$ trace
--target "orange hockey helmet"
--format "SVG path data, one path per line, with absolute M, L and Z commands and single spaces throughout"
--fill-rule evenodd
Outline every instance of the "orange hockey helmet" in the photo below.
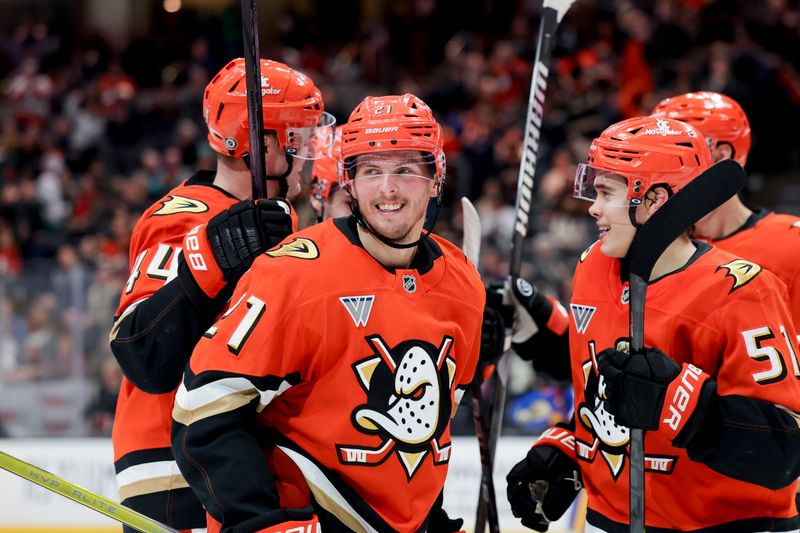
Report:
M 446 170 L 442 129 L 435 119 L 429 106 L 416 96 L 407 93 L 401 96 L 397 95 L 377 97 L 366 97 L 352 112 L 347 123 L 342 126 L 342 140 L 341 157 L 345 164 L 344 171 L 340 177 L 343 187 L 347 187 L 354 172 L 353 164 L 355 156 L 366 154 L 391 151 L 418 151 L 425 154 L 424 161 L 435 165 L 435 180 L 440 182 L 444 181 Z
M 704 138 L 694 126 L 677 120 L 650 116 L 626 119 L 611 126 L 592 142 L 587 164 L 580 164 L 576 172 L 574 194 L 576 198 L 594 201 L 596 194 L 593 183 L 597 176 L 610 173 L 618 174 L 627 178 L 629 206 L 640 205 L 645 194 L 653 185 L 665 184 L 675 193 L 712 165 L 711 155 Z
M 308 77 L 282 63 L 261 59 L 261 86 L 264 129 L 277 131 L 278 144 L 287 154 L 304 159 L 315 159 L 329 155 L 332 144 L 335 119 L 330 114 L 325 113 L 321 92 Z M 221 154 L 241 158 L 249 153 L 250 144 L 244 58 L 237 58 L 228 63 L 209 83 L 204 93 L 203 114 L 209 130 L 208 141 L 213 150 Z
M 672 118 L 691 124 L 703 133 L 712 149 L 719 141 L 729 144 L 734 152 L 732 158 L 744 167 L 751 144 L 751 132 L 749 122 L 746 115 L 740 105 L 730 97 L 716 92 L 694 92 L 680 95 L 662 100 L 653 110 L 653 116 Z

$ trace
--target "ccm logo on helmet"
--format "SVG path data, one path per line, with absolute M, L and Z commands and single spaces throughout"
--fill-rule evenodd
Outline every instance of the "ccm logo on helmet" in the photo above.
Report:
M 394 132 L 399 130 L 398 125 L 393 127 L 370 128 L 365 129 L 364 134 L 370 134 L 387 133 Z

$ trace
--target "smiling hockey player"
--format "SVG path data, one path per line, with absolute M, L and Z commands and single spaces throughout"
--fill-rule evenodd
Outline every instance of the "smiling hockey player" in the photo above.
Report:
M 450 419 L 473 375 L 478 357 L 485 294 L 480 278 L 461 250 L 423 229 L 428 202 L 438 201 L 445 172 L 441 130 L 427 105 L 411 94 L 401 96 L 366 97 L 342 128 L 343 188 L 351 197 L 352 216 L 329 220 L 294 235 L 256 260 L 237 286 L 230 311 L 207 331 L 191 357 L 174 406 L 173 446 L 180 468 L 209 512 L 209 531 L 279 532 L 288 530 L 337 532 L 458 531 L 461 520 L 449 520 L 439 506 L 450 455 Z

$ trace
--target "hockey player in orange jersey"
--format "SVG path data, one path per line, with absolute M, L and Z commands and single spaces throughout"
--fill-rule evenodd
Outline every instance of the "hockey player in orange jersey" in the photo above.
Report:
M 578 166 L 575 195 L 593 202 L 589 212 L 596 220 L 601 238 L 582 254 L 576 269 L 570 311 L 570 351 L 575 399 L 573 423 L 548 429 L 508 475 L 508 496 L 514 513 L 528 527 L 542 532 L 563 513 L 583 486 L 588 494 L 587 531 L 627 532 L 629 515 L 629 428 L 645 428 L 645 522 L 647 531 L 797 531 L 799 526 L 794 494 L 800 466 L 800 362 L 784 283 L 758 265 L 682 235 L 663 252 L 650 277 L 645 303 L 644 353 L 628 356 L 629 315 L 626 257 L 638 226 L 655 213 L 671 196 L 712 164 L 704 138 L 690 125 L 671 119 L 647 117 L 625 120 L 606 129 L 592 144 L 587 165 Z
M 346 191 L 341 190 L 339 186 L 340 161 L 339 154 L 341 150 L 341 129 L 337 127 L 333 148 L 333 152 L 331 156 L 319 159 L 314 162 L 311 175 L 311 188 L 310 203 L 316 214 L 318 222 L 331 218 L 347 216 L 351 213 L 350 198 Z
M 209 531 L 317 531 L 334 532 L 457 531 L 462 521 L 447 519 L 441 508 L 441 496 L 451 451 L 450 420 L 473 375 L 479 354 L 484 288 L 477 272 L 458 247 L 424 229 L 426 208 L 431 200 L 439 201 L 445 169 L 441 129 L 428 106 L 413 95 L 369 97 L 358 105 L 342 128 L 343 188 L 351 197 L 353 216 L 331 219 L 293 235 L 258 259 L 238 283 L 230 310 L 206 332 L 191 357 L 174 404 L 173 446 L 178 464 L 209 513 Z
M 695 224 L 695 236 L 709 240 L 713 245 L 756 263 L 775 274 L 787 285 L 795 328 L 800 331 L 800 218 L 792 215 L 775 213 L 765 209 L 750 210 L 737 195 Z M 709 142 L 714 161 L 732 158 L 745 167 L 751 142 L 749 121 L 740 105 L 730 97 L 715 92 L 696 92 L 665 99 L 654 108 L 653 115 L 673 118 L 695 125 Z
M 131 275 L 123 290 L 111 337 L 111 347 L 125 375 L 120 391 L 112 437 L 120 498 L 125 505 L 178 529 L 205 528 L 205 512 L 177 468 L 170 447 L 171 412 L 174 394 L 194 345 L 223 310 L 236 282 L 257 255 L 281 241 L 293 228 L 293 215 L 284 199 L 252 200 L 244 59 L 235 59 L 225 66 L 206 87 L 203 112 L 207 123 L 209 144 L 217 153 L 217 172 L 199 171 L 146 210 L 135 227 L 130 247 Z M 265 159 L 269 196 L 278 195 L 280 180 L 287 185 L 289 196 L 297 194 L 303 160 L 320 156 L 313 149 L 325 145 L 324 138 L 333 138 L 329 115 L 324 115 L 321 93 L 307 77 L 278 62 L 261 60 L 263 94 Z

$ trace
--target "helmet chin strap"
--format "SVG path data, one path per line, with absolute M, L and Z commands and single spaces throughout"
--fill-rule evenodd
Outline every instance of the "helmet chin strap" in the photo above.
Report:
M 639 206 L 631 205 L 629 208 L 628 212 L 630 220 L 633 226 L 633 227 L 637 229 L 641 227 L 641 224 L 637 222 L 636 217 L 636 208 Z
M 351 212 L 355 217 L 357 222 L 363 229 L 371 234 L 380 241 L 390 247 L 396 249 L 408 249 L 418 246 L 422 241 L 430 235 L 432 228 L 435 224 L 438 217 L 441 205 L 441 195 L 437 195 L 433 220 L 430 228 L 425 228 L 419 239 L 410 243 L 398 243 L 391 240 L 381 234 L 368 223 L 361 212 L 356 199 L 348 188 L 348 193 L 351 199 Z
M 285 199 L 288 193 L 288 183 L 287 178 L 292 170 L 294 157 L 284 150 L 284 154 L 287 162 L 287 170 L 283 173 L 277 176 L 265 175 L 266 181 L 278 181 L 279 187 L 278 197 Z M 249 153 L 245 153 L 242 158 L 249 170 L 251 168 Z

